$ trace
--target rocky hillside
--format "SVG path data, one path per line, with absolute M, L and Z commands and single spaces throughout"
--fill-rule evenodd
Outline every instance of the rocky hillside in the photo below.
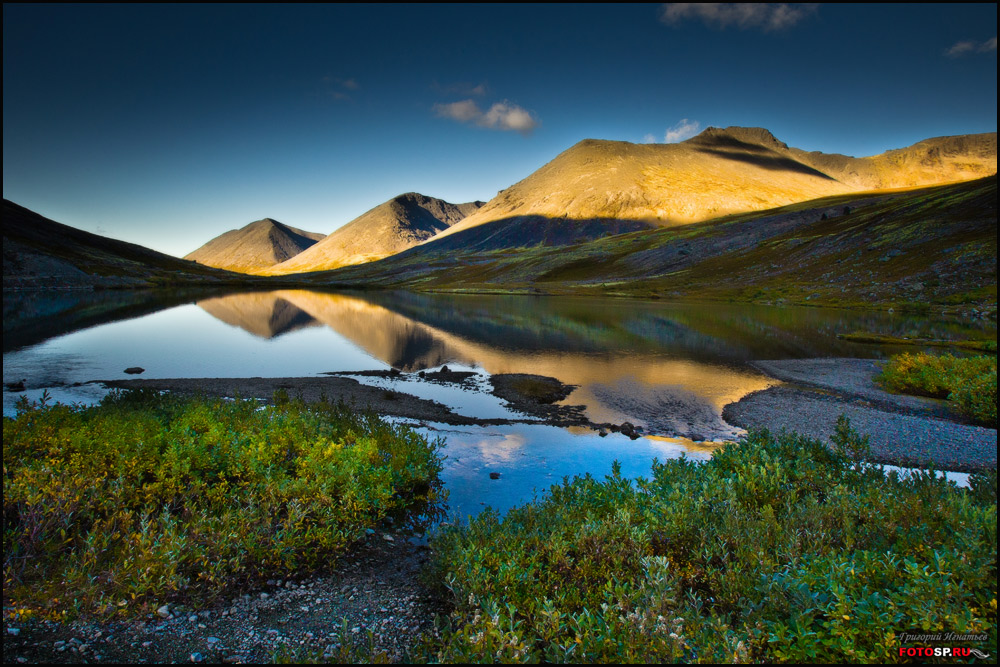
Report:
M 189 260 L 209 266 L 245 273 L 258 273 L 297 255 L 324 238 L 325 235 L 290 227 L 270 218 L 263 218 L 239 229 L 227 231 L 184 257 Z
M 416 193 L 407 193 L 398 196 L 372 209 L 338 229 L 313 246 L 288 260 L 263 272 L 272 275 L 288 274 L 324 270 L 373 261 L 405 250 L 418 244 L 461 221 L 481 207 L 483 202 L 455 204 Z
M 434 246 L 450 236 L 464 236 L 447 242 L 449 248 L 470 247 L 480 250 L 566 244 L 646 227 L 688 224 L 731 214 L 764 210 L 823 197 L 863 191 L 911 187 L 968 180 L 996 173 L 996 133 L 930 139 L 906 148 L 866 158 L 810 153 L 789 147 L 763 128 L 709 128 L 693 139 L 677 144 L 633 144 L 625 142 L 590 140 L 581 141 L 520 182 L 504 190 L 474 214 L 427 242 Z

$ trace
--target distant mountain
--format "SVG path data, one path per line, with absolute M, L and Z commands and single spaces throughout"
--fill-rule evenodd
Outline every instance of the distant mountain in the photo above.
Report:
M 209 266 L 245 273 L 258 273 L 297 255 L 324 238 L 323 234 L 306 231 L 288 226 L 270 218 L 264 218 L 238 229 L 225 232 L 184 257 L 189 260 Z
M 566 247 L 526 247 L 515 253 L 439 251 L 443 241 L 427 244 L 374 264 L 343 268 L 329 276 L 338 283 L 420 290 L 497 293 L 608 295 L 654 298 L 688 298 L 861 307 L 925 308 L 930 305 L 995 316 L 997 277 L 997 176 L 970 181 L 902 191 L 837 195 L 760 212 L 745 213 L 687 225 L 606 237 Z
M 398 196 L 370 210 L 348 223 L 308 249 L 286 261 L 263 272 L 269 275 L 297 273 L 324 270 L 372 261 L 400 252 L 416 245 L 459 222 L 480 208 L 483 202 L 455 204 L 416 193 L 407 193 Z
M 484 250 L 542 245 L 565 245 L 625 231 L 692 223 L 732 214 L 769 209 L 826 196 L 863 191 L 921 186 L 968 180 L 996 173 L 996 133 L 930 139 L 906 148 L 866 158 L 810 153 L 789 147 L 763 128 L 709 128 L 694 138 L 678 144 L 634 144 L 620 141 L 584 140 L 565 151 L 525 179 L 504 190 L 474 214 L 425 243 L 442 251 L 465 249 Z
M 3 287 L 19 289 L 61 289 L 68 288 L 177 286 L 206 285 L 241 282 L 244 276 L 182 260 L 141 246 L 97 235 L 53 221 L 4 198 L 2 218 L 3 246 Z

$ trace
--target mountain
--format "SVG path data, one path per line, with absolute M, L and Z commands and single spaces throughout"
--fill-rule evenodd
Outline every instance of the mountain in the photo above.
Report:
M 485 250 L 542 245 L 565 245 L 625 231 L 693 223 L 731 214 L 765 210 L 821 197 L 863 191 L 912 187 L 968 180 L 996 173 L 996 133 L 929 139 L 906 148 L 866 158 L 810 153 L 789 147 L 763 128 L 709 128 L 694 138 L 678 144 L 642 144 L 588 139 L 576 144 L 520 182 L 502 191 L 474 214 L 425 243 L 445 251 L 466 248 Z
M 246 277 L 173 257 L 141 246 L 97 235 L 53 221 L 4 198 L 2 218 L 3 246 L 3 289 L 134 288 L 170 285 L 174 286 L 207 285 L 243 282 Z
M 258 273 L 297 255 L 324 238 L 323 234 L 305 231 L 288 226 L 270 218 L 264 218 L 238 229 L 229 231 L 215 238 L 189 254 L 184 258 L 209 266 L 245 273 Z
M 760 212 L 740 214 L 692 224 L 605 237 L 567 247 L 536 246 L 515 252 L 470 251 L 457 258 L 455 252 L 438 250 L 440 241 L 424 245 L 374 264 L 345 268 L 314 280 L 334 280 L 343 287 L 351 284 L 436 291 L 637 296 L 649 298 L 691 298 L 757 302 L 868 307 L 876 306 L 905 308 L 918 304 L 995 314 L 997 277 L 997 176 L 972 181 L 893 192 L 836 195 Z
M 269 275 L 276 275 L 324 270 L 377 260 L 400 252 L 416 245 L 459 222 L 482 206 L 483 202 L 471 202 L 457 205 L 416 193 L 408 193 L 398 196 L 370 210 L 348 223 L 308 249 L 282 263 L 263 272 Z

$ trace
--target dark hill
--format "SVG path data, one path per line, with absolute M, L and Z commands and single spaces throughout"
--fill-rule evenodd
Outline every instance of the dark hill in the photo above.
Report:
M 32 289 L 113 287 L 147 287 L 157 285 L 215 284 L 239 281 L 243 276 L 180 259 L 134 244 L 97 235 L 53 221 L 4 198 L 2 219 L 3 239 L 3 288 Z

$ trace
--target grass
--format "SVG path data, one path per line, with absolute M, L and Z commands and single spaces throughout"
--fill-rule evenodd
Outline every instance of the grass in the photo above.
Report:
M 923 472 L 904 478 L 858 463 L 867 445 L 843 419 L 838 427 L 836 452 L 817 441 L 790 434 L 772 435 L 759 430 L 700 465 L 683 459 L 654 465 L 650 480 L 633 482 L 615 473 L 601 481 L 588 476 L 553 487 L 547 497 L 510 511 L 503 520 L 494 512 L 484 512 L 465 526 L 450 527 L 435 542 L 437 577 L 445 581 L 455 608 L 437 638 L 426 643 L 424 659 L 433 662 L 823 662 L 900 662 L 895 634 L 903 631 L 984 633 L 989 639 L 976 648 L 996 655 L 996 475 L 973 477 L 968 490 Z
M 893 336 L 864 332 L 855 332 L 847 334 L 838 334 L 838 338 L 849 341 L 854 342 L 884 345 L 907 345 L 933 347 L 946 347 L 997 354 L 997 342 L 993 340 L 944 340 L 913 337 L 914 338 Z
M 894 355 L 875 379 L 886 389 L 901 393 L 947 399 L 955 404 L 959 411 L 971 420 L 984 425 L 995 427 L 997 423 L 997 360 L 995 356 L 984 356 L 960 358 L 948 354 L 937 356 L 925 353 Z
M 17 419 L 3 419 L 4 500 L 4 603 L 43 616 L 60 618 L 77 614 L 142 613 L 166 602 L 205 601 L 283 572 L 301 573 L 326 568 L 349 546 L 389 512 L 420 499 L 434 499 L 439 462 L 437 446 L 411 430 L 329 403 L 307 405 L 277 395 L 274 407 L 261 407 L 255 402 L 176 397 L 147 392 L 112 393 L 97 407 L 77 407 L 21 402 Z

